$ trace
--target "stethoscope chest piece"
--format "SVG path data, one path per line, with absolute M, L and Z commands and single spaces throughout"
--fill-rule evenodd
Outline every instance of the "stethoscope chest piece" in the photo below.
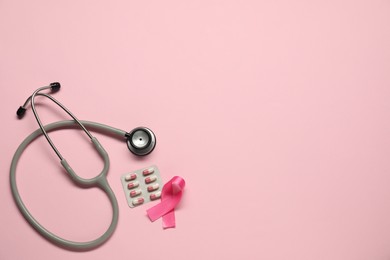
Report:
M 128 149 L 134 154 L 138 156 L 142 156 L 146 155 L 150 153 L 154 150 L 156 143 L 156 138 L 154 134 L 149 128 L 143 127 L 137 127 L 130 132 L 126 133 Z

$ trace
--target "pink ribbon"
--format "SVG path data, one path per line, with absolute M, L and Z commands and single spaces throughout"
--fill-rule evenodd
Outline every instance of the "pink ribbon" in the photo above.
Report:
M 161 202 L 155 206 L 147 210 L 147 214 L 149 218 L 152 222 L 156 220 L 162 216 L 162 224 L 164 229 L 168 228 L 172 228 L 176 227 L 174 210 L 180 201 L 182 196 L 183 190 L 185 186 L 185 182 L 184 179 L 178 176 L 175 176 L 168 182 L 163 186 L 161 197 Z

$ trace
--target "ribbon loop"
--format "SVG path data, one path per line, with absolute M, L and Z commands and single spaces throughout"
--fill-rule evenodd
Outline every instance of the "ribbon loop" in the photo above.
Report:
M 149 218 L 152 222 L 156 220 L 162 216 L 163 228 L 172 228 L 176 227 L 174 210 L 180 201 L 182 196 L 183 190 L 185 186 L 185 182 L 184 179 L 178 176 L 175 176 L 168 182 L 163 186 L 161 197 L 161 202 L 155 206 L 147 210 L 147 214 Z

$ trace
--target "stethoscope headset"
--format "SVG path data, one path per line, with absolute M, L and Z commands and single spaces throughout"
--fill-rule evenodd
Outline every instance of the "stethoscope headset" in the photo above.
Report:
M 10 179 L 12 194 L 19 209 L 25 218 L 36 231 L 51 242 L 61 247 L 72 250 L 79 251 L 90 250 L 104 243 L 112 234 L 117 226 L 118 218 L 118 204 L 115 196 L 106 178 L 110 164 L 108 154 L 96 138 L 92 135 L 88 129 L 91 129 L 126 141 L 129 150 L 134 154 L 138 156 L 143 156 L 152 152 L 156 144 L 156 138 L 153 132 L 149 128 L 143 127 L 138 127 L 129 132 L 106 125 L 89 121 L 80 120 L 62 104 L 50 95 L 45 93 L 40 93 L 41 91 L 50 89 L 52 93 L 57 92 L 61 86 L 57 81 L 47 86 L 42 87 L 33 92 L 33 93 L 17 111 L 17 116 L 21 119 L 24 115 L 26 111 L 26 106 L 30 103 L 39 128 L 24 139 L 17 149 L 12 159 L 10 171 Z M 21 155 L 28 145 L 41 135 L 44 135 L 50 145 L 59 158 L 61 164 L 69 175 L 73 182 L 79 186 L 85 188 L 98 187 L 106 193 L 112 206 L 113 215 L 110 225 L 104 234 L 94 240 L 85 242 L 77 242 L 64 239 L 51 232 L 45 228 L 33 217 L 24 204 L 19 193 L 16 182 L 16 170 L 17 164 Z M 88 136 L 105 163 L 100 174 L 95 177 L 88 179 L 82 178 L 77 175 L 56 147 L 49 136 L 48 132 L 66 128 L 73 128 L 79 126 Z M 35 96 L 42 96 L 48 98 L 65 111 L 73 120 L 67 120 L 55 122 L 44 126 L 39 117 L 35 105 Z

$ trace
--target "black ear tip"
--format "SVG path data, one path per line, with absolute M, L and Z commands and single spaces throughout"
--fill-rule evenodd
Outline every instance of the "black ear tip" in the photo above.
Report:
M 26 109 L 24 107 L 20 106 L 17 111 L 16 113 L 18 117 L 18 118 L 22 118 L 24 115 L 26 111 Z
M 59 90 L 61 86 L 59 82 L 52 82 L 54 83 L 50 83 L 50 85 L 52 92 L 55 92 Z

